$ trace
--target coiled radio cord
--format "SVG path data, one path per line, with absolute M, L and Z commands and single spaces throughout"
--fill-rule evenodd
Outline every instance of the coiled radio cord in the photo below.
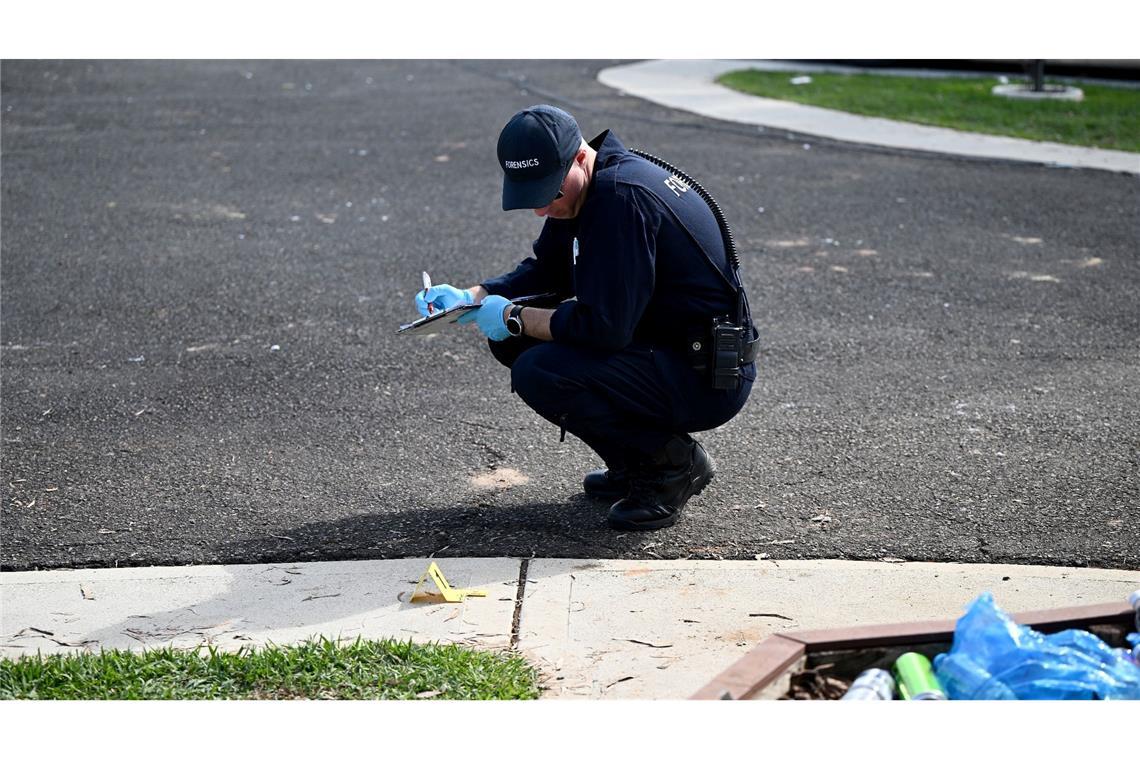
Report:
M 740 281 L 739 268 L 740 264 L 731 230 L 719 205 L 710 193 L 698 182 L 686 173 L 668 162 L 652 154 L 636 149 L 630 149 L 630 152 L 676 175 L 695 191 L 711 210 L 721 233 L 727 259 L 736 278 L 736 284 L 728 283 L 735 290 L 737 307 L 736 324 L 741 327 L 745 326 L 745 313 L 751 324 L 751 315 L 747 303 L 747 296 Z

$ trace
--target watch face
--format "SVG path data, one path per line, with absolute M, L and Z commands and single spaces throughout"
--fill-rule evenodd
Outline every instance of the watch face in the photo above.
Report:
M 506 326 L 509 333 L 513 336 L 521 336 L 523 332 L 523 325 L 520 316 L 521 309 L 515 308 L 508 316 L 506 322 Z

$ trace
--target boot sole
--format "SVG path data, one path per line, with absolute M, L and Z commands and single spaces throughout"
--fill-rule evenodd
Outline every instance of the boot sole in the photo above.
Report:
M 709 457 L 710 470 L 703 476 L 692 481 L 681 506 L 669 516 L 656 521 L 635 523 L 621 521 L 609 520 L 608 523 L 612 528 L 625 531 L 647 531 L 670 527 L 678 521 L 685 506 L 690 499 L 699 495 L 713 479 L 715 475 L 714 465 Z

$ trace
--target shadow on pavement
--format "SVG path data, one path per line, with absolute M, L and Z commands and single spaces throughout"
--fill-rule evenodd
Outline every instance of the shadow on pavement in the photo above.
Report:
M 222 551 L 225 555 L 243 557 L 245 562 L 256 563 L 420 557 L 588 557 L 602 559 L 618 558 L 654 542 L 653 533 L 637 534 L 616 532 L 605 524 L 608 505 L 578 494 L 563 502 L 538 502 L 519 504 L 499 504 L 492 497 L 477 504 L 432 508 L 409 508 L 400 512 L 358 515 L 329 521 L 309 523 L 286 534 L 261 536 L 225 544 Z

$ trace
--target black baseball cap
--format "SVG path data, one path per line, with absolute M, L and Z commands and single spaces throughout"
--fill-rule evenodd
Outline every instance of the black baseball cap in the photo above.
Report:
M 504 176 L 502 204 L 503 210 L 543 208 L 553 201 L 580 147 L 582 139 L 579 126 L 571 115 L 556 107 L 543 104 L 524 109 L 513 116 L 500 133 L 497 149 L 498 157 Z

